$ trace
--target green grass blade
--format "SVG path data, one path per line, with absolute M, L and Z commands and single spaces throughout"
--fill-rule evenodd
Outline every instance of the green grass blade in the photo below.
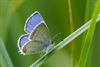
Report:
M 95 7 L 92 18 L 92 22 L 87 33 L 85 40 L 83 44 L 81 53 L 79 61 L 79 63 L 78 67 L 85 67 L 87 60 L 89 49 L 91 45 L 92 39 L 96 25 L 96 22 L 97 14 L 100 13 L 100 6 L 99 8 L 100 1 L 98 0 L 95 6 Z
M 73 40 L 85 31 L 89 28 L 91 21 L 92 20 L 89 21 L 82 26 L 70 35 L 67 37 L 62 41 L 52 48 L 49 52 L 45 54 L 33 63 L 30 67 L 37 67 L 41 65 L 45 60 L 58 51 L 67 45 Z M 100 15 L 99 13 L 97 20 L 97 22 L 100 21 Z
M 11 61 L 6 49 L 1 39 L 0 40 L 0 67 L 14 67 Z
M 95 4 L 96 0 L 86 0 L 86 5 L 85 18 L 85 22 L 89 20 L 90 18 L 91 20 L 91 18 Z

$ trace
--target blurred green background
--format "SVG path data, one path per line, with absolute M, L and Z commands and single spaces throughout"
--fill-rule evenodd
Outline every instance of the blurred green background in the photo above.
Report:
M 56 34 L 61 33 L 61 34 L 54 39 L 55 44 L 56 43 L 58 43 L 61 41 L 71 33 L 70 28 L 71 28 L 70 25 L 68 4 L 68 0 L 0 0 L 0 36 L 1 40 L 2 40 L 0 44 L 1 45 L 3 40 L 3 42 L 6 48 L 10 58 L 14 66 L 15 67 L 28 67 L 42 55 L 38 54 L 24 56 L 19 54 L 18 52 L 17 41 L 19 37 L 21 34 L 25 34 L 24 29 L 25 22 L 26 20 L 33 12 L 38 11 L 40 12 L 44 19 L 46 23 L 49 28 L 51 35 L 51 37 L 55 36 Z M 85 33 L 83 34 L 74 40 L 73 45 L 74 43 L 74 48 L 72 44 L 72 43 L 65 47 L 61 50 L 50 57 L 41 67 L 77 67 L 77 63 L 79 59 L 81 48 L 82 43 L 85 37 Z M 71 6 L 73 7 L 69 7 L 72 9 L 73 19 L 74 25 L 73 23 L 74 29 L 74 31 L 84 24 L 84 23 L 90 19 L 94 8 L 95 2 L 97 0 L 70 0 L 71 2 Z M 90 49 L 87 65 L 87 67 L 100 67 L 100 23 L 97 23 L 96 29 L 95 32 L 92 43 L 91 50 Z M 4 66 L 3 65 L 2 52 L 0 55 L 0 66 L 2 67 L 6 67 Z

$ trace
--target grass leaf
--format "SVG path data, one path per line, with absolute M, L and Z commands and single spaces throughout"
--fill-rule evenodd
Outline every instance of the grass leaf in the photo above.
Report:
M 11 61 L 6 49 L 1 39 L 0 40 L 0 67 L 14 67 Z
M 98 0 L 95 6 L 95 7 L 92 18 L 92 22 L 87 33 L 85 40 L 83 44 L 81 53 L 79 61 L 79 63 L 78 67 L 85 67 L 87 60 L 89 49 L 91 45 L 92 39 L 96 25 L 96 22 L 97 14 L 100 13 L 100 8 L 99 7 L 100 1 Z

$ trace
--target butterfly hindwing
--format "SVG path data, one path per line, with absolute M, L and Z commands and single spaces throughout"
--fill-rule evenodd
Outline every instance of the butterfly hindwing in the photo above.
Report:
M 22 47 L 29 41 L 28 36 L 30 35 L 27 34 L 23 34 L 25 35 L 22 35 L 19 37 L 18 44 L 19 49 L 21 49 L 21 47 Z
M 22 49 L 25 54 L 34 54 L 43 52 L 43 50 L 47 50 L 46 49 L 43 42 L 37 41 L 31 41 L 29 42 L 25 45 L 23 49 Z

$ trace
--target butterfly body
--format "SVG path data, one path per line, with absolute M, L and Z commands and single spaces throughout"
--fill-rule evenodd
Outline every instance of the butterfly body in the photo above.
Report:
M 39 12 L 36 12 L 34 13 L 27 19 L 24 29 L 27 34 L 22 35 L 19 39 L 18 42 L 18 46 L 19 50 L 21 53 L 21 54 L 25 55 L 30 54 L 34 54 L 44 52 L 48 52 L 48 51 L 52 46 L 51 40 L 48 28 L 43 19 Z

